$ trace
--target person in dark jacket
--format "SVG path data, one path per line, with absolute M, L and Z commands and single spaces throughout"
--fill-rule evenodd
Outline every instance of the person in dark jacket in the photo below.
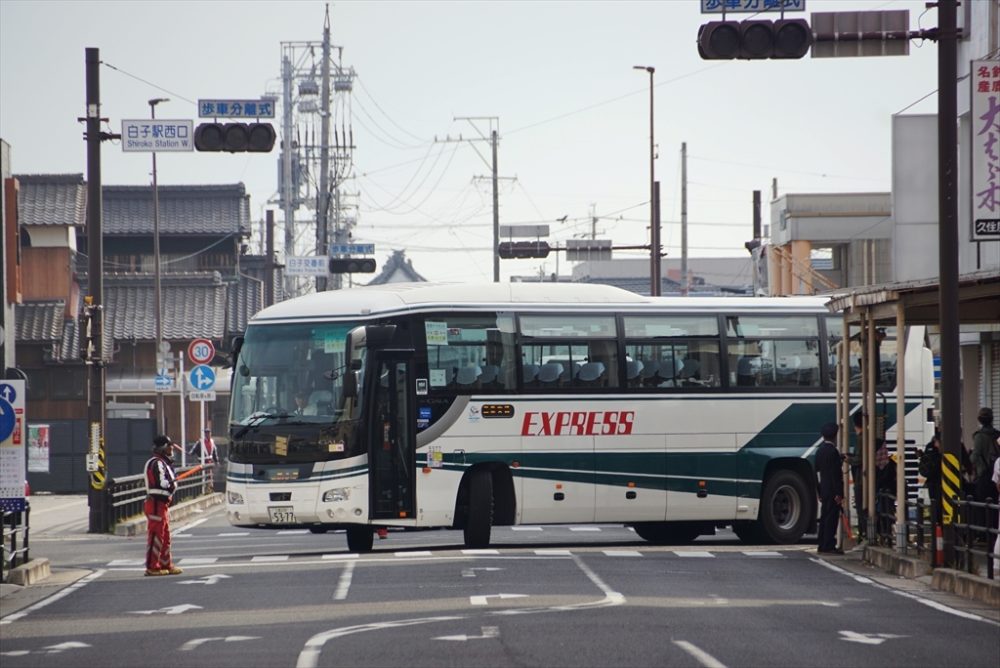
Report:
M 843 486 L 842 457 L 834 442 L 839 427 L 834 423 L 823 424 L 821 434 L 823 439 L 816 452 L 815 465 L 817 477 L 817 491 L 821 506 L 818 534 L 818 553 L 844 554 L 836 545 L 837 525 L 841 511 L 844 490 Z
M 919 474 L 924 478 L 924 486 L 927 490 L 931 505 L 936 521 L 940 522 L 941 472 L 941 465 L 940 434 L 936 431 L 931 441 L 926 446 L 919 460 L 918 469 Z

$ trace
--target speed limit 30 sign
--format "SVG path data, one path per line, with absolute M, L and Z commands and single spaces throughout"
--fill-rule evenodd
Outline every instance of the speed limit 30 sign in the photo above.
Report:
M 188 348 L 188 356 L 192 363 L 197 365 L 209 363 L 214 357 L 215 353 L 214 345 L 210 339 L 199 338 L 192 341 Z

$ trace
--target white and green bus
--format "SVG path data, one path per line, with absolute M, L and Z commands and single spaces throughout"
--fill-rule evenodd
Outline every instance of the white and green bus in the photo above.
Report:
M 461 528 L 468 547 L 488 546 L 493 526 L 556 523 L 623 523 L 655 543 L 688 541 L 729 524 L 743 541 L 796 542 L 816 524 L 816 497 L 812 458 L 821 424 L 835 420 L 836 344 L 843 336 L 843 319 L 826 312 L 824 298 L 653 298 L 602 285 L 525 283 L 468 284 L 390 284 L 318 293 L 276 304 L 256 314 L 235 347 L 227 484 L 227 515 L 233 525 L 346 529 L 349 550 L 370 551 L 377 528 Z M 930 438 L 933 385 L 931 359 L 922 328 L 910 328 L 901 358 L 894 332 L 881 342 L 878 380 L 890 443 L 896 426 L 895 369 L 901 359 L 907 366 L 906 435 L 920 446 Z M 856 360 L 851 374 L 861 377 Z

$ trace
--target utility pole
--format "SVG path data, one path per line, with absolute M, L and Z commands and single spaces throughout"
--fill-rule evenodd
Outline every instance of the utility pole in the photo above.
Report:
M 269 208 L 266 212 L 265 251 L 265 284 L 264 305 L 265 307 L 273 305 L 275 301 L 274 288 L 274 275 L 275 271 L 274 250 L 274 211 Z
M 435 142 L 447 143 L 468 141 L 482 160 L 491 170 L 493 213 L 493 282 L 500 282 L 499 228 L 498 171 L 498 137 L 499 121 L 498 117 L 453 117 L 455 121 L 464 120 L 470 123 L 479 135 L 479 140 L 473 139 L 465 139 L 460 135 L 456 140 L 448 137 L 442 140 L 435 138 Z M 491 146 L 492 160 L 488 162 L 472 141 L 489 141 Z M 488 121 L 490 128 L 489 139 L 474 121 Z
M 661 208 L 660 181 L 654 181 L 653 186 L 653 219 L 651 239 L 651 253 L 653 254 L 652 273 L 652 283 L 656 288 L 654 296 L 660 296 L 662 293 L 662 255 L 661 232 Z
M 939 24 L 938 33 L 938 137 L 939 172 L 939 304 L 941 368 L 940 400 L 941 404 L 941 431 L 943 455 L 956 463 L 960 462 L 961 415 L 960 380 L 958 260 L 957 159 L 957 0 L 941 0 L 937 3 Z M 947 523 L 943 529 L 944 550 L 946 563 L 954 563 L 955 524 Z
M 321 92 L 321 122 L 320 177 L 318 208 L 316 215 L 317 225 L 316 256 L 328 255 L 329 242 L 328 238 L 330 199 L 329 166 L 330 112 L 330 31 L 329 8 L 327 4 L 324 24 L 322 50 L 323 57 L 321 68 L 322 77 Z M 327 287 L 327 275 L 316 276 L 316 292 L 324 291 Z
M 689 294 L 690 286 L 688 263 L 688 232 L 687 209 L 687 157 L 686 142 L 682 142 L 681 151 L 681 266 L 681 285 L 682 295 L 686 296 Z
M 289 56 L 285 55 L 282 60 L 282 96 L 283 114 L 281 152 L 281 160 L 282 178 L 280 200 L 283 211 L 284 227 L 284 256 L 286 264 L 289 257 L 295 255 L 294 245 L 295 235 L 294 215 L 298 194 L 294 188 L 292 163 L 294 152 L 298 149 L 293 145 L 292 74 L 292 64 Z M 294 295 L 295 278 L 286 275 L 284 291 L 287 296 Z
M 661 296 L 661 285 L 656 279 L 660 262 L 658 245 L 655 237 L 656 233 L 655 158 L 654 123 L 654 78 L 655 68 L 651 66 L 635 65 L 632 69 L 646 71 L 649 75 L 649 171 L 650 193 L 650 262 L 651 296 Z
M 89 453 L 96 461 L 96 467 L 88 463 L 90 485 L 88 491 L 89 533 L 107 533 L 110 522 L 104 500 L 106 479 L 108 475 L 104 436 L 106 428 L 105 407 L 106 402 L 105 391 L 106 370 L 104 357 L 103 306 L 103 279 L 102 190 L 100 145 L 102 140 L 100 106 L 99 48 L 86 48 L 86 126 L 87 162 L 88 292 L 85 302 L 88 313 L 93 353 L 88 360 L 88 437 Z
M 162 296 L 159 209 L 156 150 L 152 154 L 153 231 L 155 328 L 156 348 L 155 354 L 157 374 L 166 369 L 166 352 L 163 345 L 162 316 Z M 166 423 L 164 392 L 156 392 L 156 408 L 160 434 L 167 434 Z M 151 119 L 155 119 L 155 108 L 160 103 L 169 100 L 166 98 L 155 98 L 148 101 L 150 107 Z M 186 443 L 185 436 L 185 425 L 182 420 L 180 436 L 182 446 Z M 183 378 L 178 378 L 182 388 L 181 408 L 183 412 Z M 170 366 L 172 370 L 173 363 L 171 358 Z

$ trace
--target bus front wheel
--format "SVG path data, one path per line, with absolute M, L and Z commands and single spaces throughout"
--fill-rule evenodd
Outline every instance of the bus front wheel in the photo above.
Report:
M 372 527 L 367 525 L 355 525 L 346 527 L 347 546 L 350 551 L 356 553 L 364 553 L 371 552 L 374 540 L 374 533 Z
M 780 470 L 771 475 L 765 484 L 760 506 L 759 519 L 760 527 L 769 541 L 778 544 L 791 544 L 797 542 L 805 532 L 809 524 L 813 505 L 811 501 L 813 496 L 801 475 L 789 470 Z
M 468 509 L 464 529 L 464 544 L 470 548 L 484 548 L 489 546 L 493 516 L 493 484 L 491 472 L 487 469 L 478 469 L 471 472 L 469 481 L 468 500 Z

